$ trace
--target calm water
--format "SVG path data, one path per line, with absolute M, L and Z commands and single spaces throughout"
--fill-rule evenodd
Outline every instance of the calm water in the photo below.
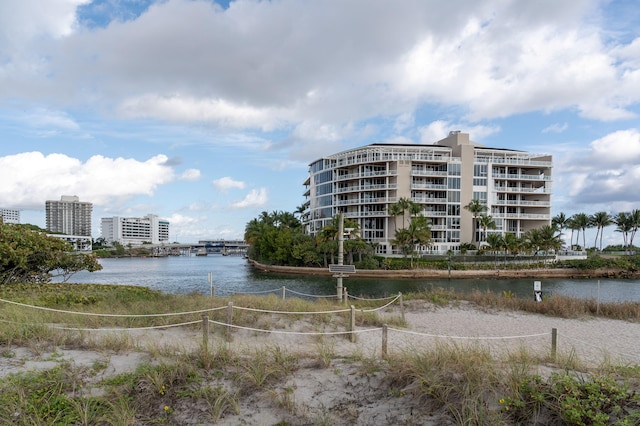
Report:
M 241 292 L 281 291 L 282 287 L 304 294 L 327 295 L 335 293 L 336 279 L 329 277 L 308 277 L 267 273 L 255 270 L 242 258 L 234 256 L 208 255 L 159 258 L 101 259 L 102 270 L 94 273 L 82 272 L 76 274 L 68 281 L 78 283 L 123 284 L 143 286 L 169 293 L 211 293 L 207 274 L 212 273 L 214 290 L 218 296 Z M 457 291 L 489 290 L 499 293 L 507 289 L 520 296 L 532 296 L 534 279 L 495 279 L 357 279 L 357 274 L 344 280 L 344 286 L 348 288 L 349 294 L 373 297 L 412 292 L 433 287 L 453 288 Z M 612 280 L 606 279 L 596 280 L 579 280 L 557 279 L 553 280 L 541 280 L 543 293 L 569 295 L 575 297 L 599 299 L 603 301 L 640 301 L 640 280 Z

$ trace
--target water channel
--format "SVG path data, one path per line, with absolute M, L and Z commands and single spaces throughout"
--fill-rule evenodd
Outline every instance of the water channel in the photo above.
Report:
M 234 256 L 210 255 L 206 256 L 187 256 L 156 258 L 99 259 L 104 269 L 93 273 L 84 271 L 73 275 L 68 282 L 80 283 L 121 284 L 143 286 L 169 293 L 197 293 L 210 294 L 211 288 L 208 278 L 210 272 L 215 294 L 221 296 L 239 293 L 264 292 L 270 290 L 277 292 L 284 287 L 299 293 L 314 295 L 335 295 L 336 279 L 331 277 L 287 275 L 261 272 L 250 266 L 244 258 Z M 476 290 L 498 292 L 508 290 L 521 297 L 528 297 L 533 295 L 533 279 L 389 279 L 357 278 L 357 273 L 343 281 L 351 295 L 373 297 L 380 297 L 401 292 L 405 293 L 440 287 L 465 293 Z M 640 301 L 640 280 L 606 279 L 541 279 L 543 294 L 560 294 L 574 297 L 598 299 L 603 302 Z

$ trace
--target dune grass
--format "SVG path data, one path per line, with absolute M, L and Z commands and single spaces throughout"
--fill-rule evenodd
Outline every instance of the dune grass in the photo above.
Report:
M 302 424 L 331 424 L 331 411 L 303 414 L 290 380 L 304 367 L 319 370 L 333 369 L 333 374 L 340 374 L 332 340 L 317 336 L 313 354 L 291 352 L 275 344 L 238 351 L 219 341 L 192 349 L 158 345 L 147 349 L 153 360 L 139 366 L 134 372 L 101 378 L 107 365 L 102 360 L 82 369 L 62 360 L 52 369 L 7 375 L 0 384 L 0 424 L 34 425 L 63 424 L 92 425 L 179 424 L 196 411 L 202 423 L 214 424 L 224 418 L 241 413 L 242 402 L 263 394 L 268 395 L 274 410 L 282 412 L 282 425 L 293 424 L 297 415 Z M 374 377 L 382 384 L 380 398 L 391 395 L 399 401 L 418 399 L 426 412 L 444 412 L 454 424 L 467 425 L 602 424 L 631 425 L 640 424 L 640 368 L 636 365 L 617 365 L 606 361 L 598 368 L 586 368 L 574 354 L 562 354 L 554 360 L 523 348 L 507 354 L 496 355 L 481 345 L 437 343 L 433 345 L 394 353 L 383 360 L 366 358 L 355 348 L 350 363 L 359 367 L 359 376 Z M 0 298 L 59 310 L 98 313 L 148 314 L 195 311 L 210 308 L 225 308 L 208 313 L 212 319 L 226 323 L 229 303 L 246 308 L 293 312 L 344 310 L 344 305 L 331 300 L 309 301 L 294 298 L 283 300 L 275 296 L 240 296 L 214 299 L 200 295 L 168 295 L 137 287 L 117 286 L 87 286 L 69 284 L 49 286 L 0 288 Z M 107 353 L 140 350 L 130 336 L 116 333 L 97 336 L 81 331 L 61 330 L 50 325 L 80 328 L 148 326 L 201 319 L 201 313 L 165 318 L 148 317 L 132 318 L 92 317 L 45 311 L 4 303 L 0 307 L 2 357 L 12 357 L 12 347 L 27 346 L 37 355 L 49 348 L 89 348 Z M 555 296 L 540 303 L 516 298 L 509 294 L 475 293 L 463 296 L 441 288 L 424 293 L 405 295 L 405 300 L 424 300 L 443 305 L 460 303 L 463 299 L 486 309 L 521 310 L 569 318 L 592 316 L 638 321 L 638 303 L 600 304 L 597 311 L 590 301 Z M 314 315 L 312 321 L 303 314 L 265 320 L 253 311 L 233 311 L 233 323 L 254 326 L 282 328 L 304 319 L 314 330 L 332 330 L 344 326 L 348 313 Z M 358 316 L 358 326 L 386 324 L 390 318 L 371 312 Z M 401 325 L 401 320 L 392 314 L 391 319 Z

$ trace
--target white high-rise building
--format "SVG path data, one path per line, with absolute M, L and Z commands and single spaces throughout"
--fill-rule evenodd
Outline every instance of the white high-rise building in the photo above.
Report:
M 60 201 L 47 200 L 45 205 L 46 209 L 46 227 L 49 232 L 80 236 L 91 236 L 91 227 L 92 203 L 88 202 L 80 202 L 78 196 L 62 196 Z
M 421 214 L 429 219 L 431 230 L 431 246 L 419 248 L 422 253 L 445 253 L 449 250 L 458 251 L 461 244 L 481 241 L 480 228 L 473 237 L 473 214 L 463 207 L 475 199 L 487 207 L 486 214 L 491 216 L 497 228 L 487 232 L 512 233 L 519 237 L 529 230 L 551 224 L 551 209 L 552 157 L 514 150 L 487 147 L 469 140 L 469 134 L 456 131 L 432 145 L 403 144 L 373 144 L 324 157 L 310 163 L 309 176 L 305 182 L 305 209 L 302 219 L 306 232 L 314 236 L 339 213 L 359 224 L 361 237 L 376 244 L 377 253 L 385 255 L 398 254 L 398 248 L 393 243 L 396 227 L 402 227 L 402 221 L 389 214 L 389 207 L 403 197 L 421 205 Z
M 0 208 L 0 219 L 1 219 L 3 223 L 7 223 L 18 224 L 20 223 L 20 211 L 16 209 L 2 208 Z
M 101 236 L 108 242 L 117 242 L 123 245 L 140 245 L 145 243 L 158 244 L 169 241 L 169 221 L 161 220 L 157 215 L 149 214 L 143 217 L 120 217 L 116 216 L 101 219 Z

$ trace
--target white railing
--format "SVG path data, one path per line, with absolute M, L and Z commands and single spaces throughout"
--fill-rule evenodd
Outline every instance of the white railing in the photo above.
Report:
M 524 180 L 547 181 L 551 181 L 551 176 L 543 175 L 538 175 L 516 174 L 497 174 L 492 176 L 495 179 L 503 179 Z
M 382 184 L 378 185 L 353 186 L 341 188 L 337 188 L 333 193 L 357 192 L 369 191 L 380 190 L 388 190 L 397 189 L 397 184 Z
M 354 179 L 363 178 L 376 177 L 393 176 L 397 175 L 397 171 L 393 170 L 386 170 L 382 171 L 376 171 L 360 172 L 343 175 L 338 175 L 335 180 L 338 181 Z

